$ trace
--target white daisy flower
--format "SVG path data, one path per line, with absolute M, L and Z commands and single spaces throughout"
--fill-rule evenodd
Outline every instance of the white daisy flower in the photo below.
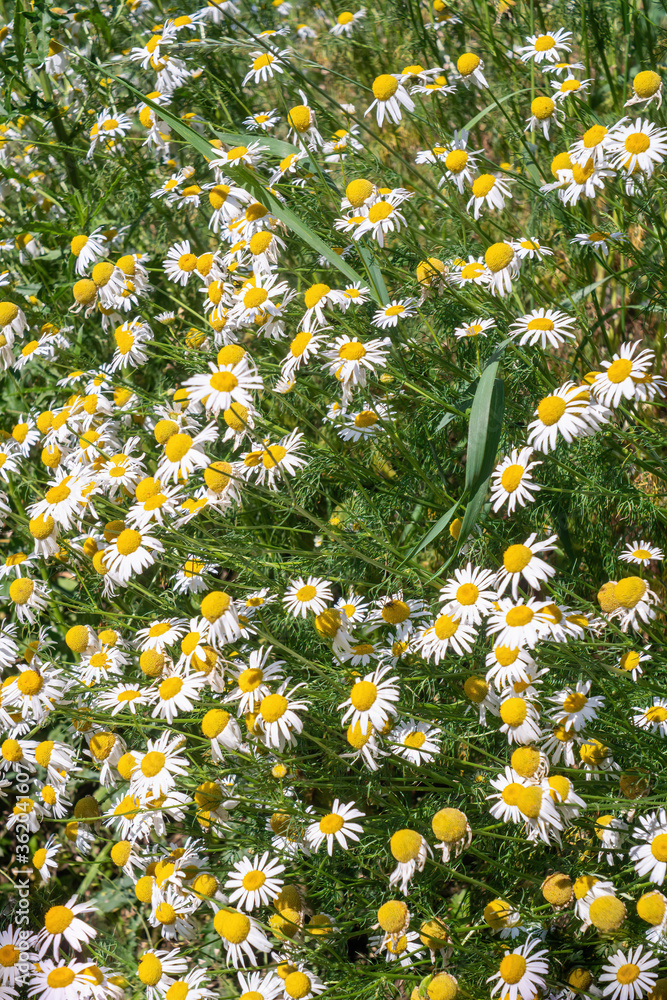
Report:
M 540 401 L 535 412 L 536 419 L 528 425 L 528 443 L 537 450 L 546 453 L 555 449 L 560 434 L 568 445 L 578 437 L 586 437 L 595 434 L 603 423 L 608 421 L 610 412 L 605 405 L 601 405 L 591 400 L 588 386 L 581 386 L 569 380 Z
M 333 803 L 331 810 L 318 821 L 312 822 L 307 828 L 305 835 L 306 841 L 313 851 L 317 852 L 322 844 L 326 841 L 328 855 L 332 856 L 334 844 L 336 841 L 344 850 L 348 850 L 348 841 L 359 841 L 359 834 L 363 833 L 363 826 L 353 821 L 366 815 L 357 809 L 354 802 L 342 803 L 337 797 Z
M 172 480 L 176 484 L 180 477 L 186 480 L 198 469 L 205 469 L 210 463 L 210 459 L 204 453 L 203 448 L 205 444 L 210 443 L 217 439 L 219 435 L 218 429 L 215 423 L 210 423 L 197 434 L 193 436 L 183 431 L 172 434 L 165 442 L 163 453 L 159 461 L 156 476 L 162 482 Z
M 667 153 L 667 130 L 660 128 L 649 121 L 641 118 L 627 125 L 620 123 L 610 131 L 607 143 L 606 154 L 612 167 L 616 169 L 623 168 L 632 174 L 637 167 L 647 177 L 651 177 L 656 166 L 663 162 Z
M 185 757 L 179 755 L 178 751 L 183 747 L 184 737 L 178 736 L 170 742 L 170 734 L 167 730 L 156 740 L 148 740 L 146 753 L 133 753 L 136 763 L 130 779 L 130 793 L 135 795 L 145 804 L 149 798 L 156 798 L 174 789 L 176 778 L 187 774 L 189 763 Z
M 301 683 L 288 690 L 292 678 L 288 677 L 280 686 L 277 692 L 266 695 L 260 702 L 256 723 L 258 734 L 267 747 L 282 751 L 286 746 L 296 744 L 298 735 L 303 731 L 303 720 L 297 715 L 297 711 L 305 711 L 311 705 L 309 701 L 294 699 L 293 695 L 306 683 Z
M 518 339 L 519 344 L 533 346 L 539 343 L 544 350 L 548 345 L 555 347 L 562 345 L 566 339 L 574 339 L 575 335 L 571 328 L 574 324 L 574 319 L 557 310 L 539 308 L 532 311 L 512 323 L 509 332 L 514 339 Z
M 496 321 L 492 318 L 485 319 L 481 317 L 468 323 L 455 328 L 454 333 L 456 339 L 468 339 L 482 336 L 486 337 L 488 330 L 496 328 Z
M 517 601 L 519 585 L 522 579 L 533 589 L 540 589 L 543 582 L 554 576 L 556 572 L 555 568 L 551 566 L 543 560 L 537 557 L 537 553 L 553 551 L 558 536 L 554 535 L 540 542 L 536 542 L 536 533 L 532 533 L 524 543 L 511 545 L 503 552 L 503 565 L 496 575 L 496 585 L 498 596 L 502 596 L 511 582 L 513 599 Z
M 390 327 L 396 327 L 399 320 L 413 317 L 416 313 L 415 303 L 415 299 L 408 298 L 401 300 L 393 300 L 386 306 L 376 311 L 372 321 L 374 326 L 384 330 Z
M 327 603 L 333 599 L 333 594 L 331 588 L 331 583 L 313 576 L 309 576 L 306 582 L 300 577 L 293 581 L 285 592 L 283 602 L 290 613 L 295 616 L 305 618 L 308 610 L 313 611 L 315 615 L 319 615 L 327 607 Z
M 478 219 L 484 206 L 501 212 L 505 206 L 505 199 L 510 198 L 511 194 L 508 184 L 502 176 L 489 173 L 484 173 L 477 176 L 472 184 L 472 195 L 466 206 L 467 211 L 473 208 L 474 219 Z
M 515 602 L 507 598 L 500 599 L 497 603 L 497 609 L 490 613 L 487 625 L 487 634 L 495 636 L 494 643 L 512 648 L 523 647 L 533 648 L 544 635 L 547 630 L 547 619 L 544 609 L 546 602 L 539 601 L 531 597 L 526 601 Z
M 560 27 L 557 31 L 547 34 L 536 34 L 527 37 L 525 46 L 518 49 L 522 61 L 527 62 L 531 60 L 538 64 L 543 62 L 556 63 L 562 59 L 563 54 L 571 51 L 572 32 Z
M 515 449 L 498 464 L 493 473 L 491 484 L 491 501 L 495 513 L 507 502 L 508 506 L 508 514 L 512 514 L 517 506 L 522 507 L 534 500 L 533 494 L 539 492 L 541 487 L 532 481 L 531 470 L 541 464 L 541 461 L 531 461 L 533 453 L 533 448 L 522 448 L 521 450 Z
M 588 723 L 598 718 L 598 710 L 604 706 L 606 699 L 602 696 L 588 696 L 593 681 L 577 681 L 575 688 L 564 688 L 548 699 L 557 706 L 553 713 L 554 721 L 559 725 L 563 725 L 566 730 L 573 729 L 576 733 L 585 728 Z
M 395 704 L 399 697 L 399 690 L 396 685 L 397 677 L 386 676 L 392 668 L 388 666 L 379 666 L 372 672 L 355 680 L 348 698 L 337 707 L 346 710 L 341 720 L 344 725 L 349 719 L 349 726 L 354 730 L 359 723 L 361 734 L 367 734 L 371 728 L 381 731 L 390 719 L 397 714 Z
M 97 930 L 89 924 L 90 915 L 97 913 L 94 907 L 84 902 L 77 903 L 75 894 L 69 898 L 66 904 L 53 906 L 48 909 L 44 917 L 44 925 L 37 935 L 35 942 L 37 956 L 41 959 L 52 946 L 55 960 L 59 957 L 61 943 L 65 942 L 75 951 L 79 951 L 97 936 Z M 84 914 L 87 919 L 81 919 Z
M 268 905 L 280 892 L 284 879 L 275 877 L 286 869 L 277 859 L 269 859 L 269 853 L 265 852 L 261 858 L 256 854 L 252 860 L 247 856 L 233 866 L 228 875 L 224 888 L 229 890 L 229 902 L 249 912 L 261 905 Z
M 385 118 L 396 124 L 400 123 L 402 116 L 402 108 L 409 112 L 414 111 L 414 103 L 400 80 L 400 74 L 382 74 L 373 81 L 372 88 L 374 99 L 365 112 L 365 117 L 375 108 L 378 127 L 382 127 Z
M 488 88 L 488 84 L 483 74 L 484 62 L 477 54 L 469 52 L 465 52 L 457 59 L 456 68 L 461 80 L 467 88 L 472 85 L 481 89 Z
M 389 736 L 388 740 L 392 746 L 392 753 L 407 760 L 416 766 L 426 762 L 430 762 L 439 752 L 438 738 L 441 732 L 438 728 L 410 719 L 401 725 L 393 728 Z
M 546 949 L 539 951 L 534 950 L 542 943 L 537 939 L 529 936 L 523 944 L 510 953 L 506 953 L 501 961 L 499 972 L 487 979 L 487 983 L 494 983 L 491 996 L 500 991 L 502 997 L 508 1000 L 532 1000 L 536 993 L 546 986 L 546 977 L 549 971 L 548 963 L 543 958 L 548 954 Z
M 633 838 L 644 842 L 631 848 L 629 853 L 639 877 L 648 877 L 651 882 L 662 886 L 667 874 L 667 813 L 664 808 L 660 810 L 638 818 L 638 825 L 633 832 Z
M 444 613 L 461 620 L 464 624 L 479 625 L 484 617 L 491 611 L 496 597 L 493 572 L 467 564 L 466 568 L 454 570 L 454 578 L 447 581 L 440 591 L 440 601 Z
M 649 949 L 644 950 L 642 944 L 635 949 L 630 949 L 626 955 L 620 949 L 603 965 L 599 979 L 600 983 L 605 983 L 603 995 L 615 1000 L 638 1000 L 651 992 L 658 979 L 657 973 L 652 971 L 658 964 L 658 959 L 653 957 L 653 952 Z
M 590 389 L 597 400 L 605 406 L 614 408 L 620 405 L 624 399 L 630 400 L 635 398 L 637 384 L 646 374 L 650 365 L 655 361 L 655 354 L 649 350 L 642 350 L 636 353 L 642 342 L 622 343 L 618 352 L 613 355 L 612 361 L 605 361 L 601 363 L 605 371 L 597 373 Z

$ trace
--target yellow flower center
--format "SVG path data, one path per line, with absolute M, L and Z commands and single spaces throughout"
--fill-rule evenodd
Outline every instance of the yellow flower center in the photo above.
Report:
M 659 75 L 652 70 L 639 72 L 633 80 L 633 88 L 637 96 L 643 99 L 649 98 L 658 92 L 661 86 L 661 79 Z
M 631 374 L 633 365 L 631 360 L 623 358 L 619 358 L 612 362 L 607 371 L 607 376 L 610 382 L 617 384 L 622 383 Z
M 288 706 L 288 700 L 282 695 L 275 693 L 269 695 L 262 700 L 260 707 L 260 713 L 265 721 L 271 723 L 275 722 L 283 716 Z
M 515 252 L 511 246 L 503 241 L 490 245 L 484 256 L 485 262 L 491 272 L 496 273 L 501 271 L 509 265 L 515 256 Z
M 374 683 L 367 681 L 358 681 L 353 687 L 350 694 L 350 699 L 352 704 L 357 711 L 364 712 L 369 710 L 375 702 L 377 698 L 377 688 Z
M 309 584 L 298 589 L 295 595 L 296 600 L 303 603 L 311 601 L 316 596 L 317 592 L 317 588 Z
M 219 910 L 214 919 L 214 926 L 217 933 L 231 944 L 240 944 L 246 940 L 251 929 L 251 925 L 249 917 L 235 910 L 228 911 L 224 910 Z
M 375 78 L 372 86 L 373 94 L 376 99 L 381 102 L 385 102 L 391 99 L 397 91 L 398 85 L 396 78 L 388 74 L 383 74 Z
M 495 176 L 491 174 L 482 174 L 473 182 L 472 189 L 473 195 L 477 198 L 483 198 L 492 190 L 496 182 Z
M 620 606 L 626 609 L 633 609 L 645 595 L 647 588 L 647 584 L 640 577 L 632 576 L 619 581 L 614 588 L 614 597 Z
M 395 625 L 403 622 L 410 617 L 410 609 L 408 605 L 401 600 L 390 600 L 382 607 L 382 618 L 388 624 Z
M 340 346 L 338 353 L 340 358 L 346 361 L 357 361 L 363 358 L 366 354 L 366 349 L 359 341 L 350 341 Z
M 480 65 L 480 59 L 476 54 L 470 53 L 463 53 L 458 59 L 456 64 L 458 72 L 464 77 L 471 75 Z
M 645 152 L 650 146 L 650 139 L 645 133 L 639 132 L 634 132 L 629 134 L 625 140 L 624 145 L 627 152 L 631 154 L 636 154 Z
M 319 827 L 321 832 L 327 835 L 333 835 L 344 827 L 344 818 L 335 813 L 329 813 L 320 820 Z
M 303 1000 L 311 990 L 311 983 L 309 977 L 304 973 L 300 971 L 293 971 L 285 978 L 284 985 L 285 993 L 294 1000 Z
M 555 47 L 555 41 L 552 36 L 547 34 L 538 36 L 535 41 L 534 46 L 536 52 L 542 52 L 547 51 Z
M 600 931 L 607 933 L 618 929 L 625 920 L 626 908 L 622 901 L 611 895 L 606 895 L 593 900 L 589 908 L 589 918 L 592 924 Z
M 654 837 L 651 843 L 651 852 L 654 858 L 659 862 L 667 862 L 667 834 L 663 833 Z
M 516 544 L 509 547 L 503 554 L 503 563 L 506 570 L 510 573 L 519 573 L 528 565 L 532 558 L 532 552 L 530 548 L 522 544 Z
M 165 447 L 165 455 L 168 460 L 175 463 L 180 461 L 185 456 L 192 446 L 193 440 L 189 434 L 185 433 L 175 433 L 167 441 Z
M 524 699 L 516 697 L 505 700 L 500 707 L 500 715 L 503 722 L 510 727 L 518 727 L 525 721 L 527 714 L 527 705 Z
M 74 918 L 72 910 L 65 906 L 54 906 L 49 909 L 45 915 L 44 924 L 47 933 L 54 936 L 60 934 L 69 927 Z
M 488 694 L 489 686 L 485 679 L 477 676 L 467 678 L 464 684 L 464 692 L 469 699 L 476 704 L 481 704 Z
M 541 121 L 551 117 L 555 109 L 555 103 L 551 98 L 544 96 L 533 99 L 531 106 L 531 112 L 534 117 Z
M 568 694 L 564 701 L 563 706 L 564 711 L 569 714 L 573 714 L 579 712 L 587 704 L 588 698 L 582 692 L 573 692 Z
M 436 621 L 433 627 L 436 637 L 440 640 L 445 640 L 450 638 L 457 632 L 459 621 L 448 615 L 440 615 Z
M 519 606 L 509 610 L 506 615 L 506 624 L 510 627 L 521 627 L 531 622 L 534 616 L 534 612 L 528 606 Z
M 164 767 L 166 759 L 165 755 L 161 752 L 157 751 L 149 751 L 144 757 L 141 762 L 140 769 L 142 773 L 145 777 L 152 777 L 158 774 Z
M 238 379 L 232 372 L 216 372 L 211 375 L 209 383 L 212 389 L 221 392 L 230 393 L 238 384 Z
M 64 989 L 71 985 L 75 978 L 75 974 L 70 968 L 62 967 L 51 969 L 47 976 L 47 984 L 50 989 Z
M 449 844 L 455 844 L 466 836 L 467 828 L 467 818 L 465 814 L 459 810 L 454 808 L 444 808 L 436 813 L 432 819 L 432 828 L 437 840 Z
M 513 985 L 519 982 L 525 973 L 527 965 L 526 960 L 520 955 L 515 954 L 505 955 L 500 964 L 500 971 L 501 977 L 506 984 Z
M 266 880 L 266 876 L 262 871 L 256 870 L 251 870 L 244 875 L 242 882 L 243 888 L 249 891 L 253 891 L 262 887 Z
M 447 154 L 445 161 L 445 166 L 451 173 L 456 174 L 460 173 L 467 166 L 469 156 L 465 150 L 453 150 Z
M 541 400 L 538 405 L 537 410 L 539 420 L 546 426 L 551 426 L 557 423 L 565 413 L 566 407 L 565 401 L 560 396 L 550 396 Z
M 391 837 L 390 844 L 390 849 L 393 856 L 399 863 L 406 863 L 417 858 L 421 848 L 422 838 L 418 832 L 408 829 L 404 829 L 397 832 Z
M 140 532 L 129 528 L 123 530 L 118 537 L 116 543 L 118 552 L 123 555 L 128 555 L 133 553 L 142 545 L 142 536 Z

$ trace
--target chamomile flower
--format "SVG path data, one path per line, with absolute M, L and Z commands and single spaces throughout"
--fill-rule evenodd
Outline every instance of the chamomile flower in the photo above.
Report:
M 396 327 L 399 321 L 405 319 L 413 317 L 416 313 L 415 304 L 416 300 L 409 298 L 402 300 L 393 300 L 387 305 L 381 309 L 376 311 L 373 318 L 373 326 L 383 330 L 389 327 Z
M 505 954 L 500 963 L 499 972 L 488 978 L 486 983 L 494 983 L 491 993 L 491 997 L 500 992 L 502 999 L 506 997 L 510 1000 L 532 1000 L 538 991 L 545 987 L 549 968 L 544 958 L 547 954 L 547 950 L 536 951 L 540 944 L 540 940 L 529 936 L 524 943 L 511 952 Z
M 249 53 L 252 61 L 250 68 L 243 79 L 242 84 L 244 86 L 252 80 L 254 84 L 263 83 L 273 78 L 275 73 L 284 74 L 283 63 L 289 54 L 289 50 L 267 52 L 262 50 L 256 50 Z
M 178 432 L 173 434 L 166 440 L 163 453 L 158 463 L 157 476 L 161 482 L 172 480 L 175 484 L 180 477 L 187 479 L 197 470 L 206 468 L 209 464 L 210 460 L 203 450 L 205 445 L 217 439 L 218 435 L 218 430 L 215 423 L 211 423 L 198 433 L 194 435 L 184 432 Z
M 360 838 L 359 834 L 363 833 L 363 827 L 354 820 L 364 817 L 364 813 L 356 808 L 354 802 L 342 803 L 337 797 L 331 806 L 331 810 L 319 820 L 313 822 L 307 827 L 305 836 L 306 841 L 313 851 L 317 852 L 322 844 L 326 842 L 328 855 L 332 856 L 334 846 L 336 842 L 345 850 L 349 849 L 348 841 L 358 842 Z
M 630 343 L 624 343 L 610 361 L 600 362 L 605 370 L 597 374 L 591 386 L 591 390 L 599 402 L 608 407 L 618 407 L 625 398 L 629 400 L 635 397 L 637 383 L 643 379 L 655 358 L 651 350 L 638 350 L 642 342 L 637 341 Z
M 532 469 L 542 464 L 541 461 L 530 461 L 534 452 L 532 448 L 515 449 L 498 464 L 493 473 L 491 485 L 491 500 L 494 512 L 498 511 L 506 502 L 508 506 L 508 513 L 512 514 L 517 506 L 523 507 L 534 500 L 534 494 L 540 491 L 541 487 L 533 482 L 531 473 Z
M 604 406 L 591 401 L 589 389 L 569 381 L 540 401 L 535 412 L 536 419 L 528 425 L 528 443 L 537 450 L 546 453 L 554 450 L 560 435 L 569 444 L 578 437 L 587 437 L 595 433 L 608 418 L 609 410 Z
M 330 33 L 336 36 L 344 35 L 348 37 L 352 35 L 355 28 L 362 22 L 366 15 L 366 8 L 363 7 L 355 12 L 345 11 L 339 14 L 333 27 L 329 29 Z
M 392 666 L 378 666 L 374 671 L 366 675 L 363 679 L 357 678 L 351 689 L 349 697 L 337 707 L 345 710 L 342 720 L 343 725 L 348 722 L 353 731 L 358 724 L 362 734 L 367 734 L 371 728 L 381 731 L 385 725 L 396 713 L 395 703 L 399 697 L 399 690 L 396 684 L 397 677 L 387 676 Z
M 461 81 L 466 87 L 475 86 L 481 89 L 488 88 L 488 84 L 483 74 L 484 62 L 477 54 L 469 52 L 465 52 L 457 59 L 456 68 Z
M 283 602 L 290 613 L 295 616 L 305 618 L 309 610 L 318 615 L 327 607 L 327 603 L 333 599 L 333 595 L 330 582 L 309 576 L 305 582 L 301 576 L 291 583 L 284 595 Z
M 618 557 L 621 561 L 638 565 L 644 565 L 652 561 L 662 561 L 664 558 L 664 553 L 662 549 L 642 539 L 642 540 L 629 543 Z
M 537 553 L 553 551 L 557 536 L 553 535 L 541 542 L 536 542 L 536 533 L 532 533 L 524 543 L 514 544 L 508 547 L 503 554 L 503 565 L 496 576 L 496 585 L 498 596 L 502 595 L 511 583 L 512 589 L 512 596 L 516 602 L 518 595 L 518 589 L 522 579 L 532 588 L 539 589 L 542 583 L 555 575 L 555 569 L 543 560 L 538 557 Z
M 521 346 L 526 345 L 534 346 L 539 343 L 544 350 L 548 345 L 555 347 L 562 345 L 568 339 L 574 339 L 575 335 L 572 329 L 575 321 L 566 314 L 557 310 L 538 308 L 514 321 L 509 330 L 510 335 L 517 340 Z
M 486 266 L 487 281 L 492 294 L 503 297 L 511 293 L 513 280 L 517 277 L 521 264 L 521 259 L 515 249 L 513 243 L 505 242 L 499 242 L 491 245 L 484 254 L 484 262 Z
M 603 995 L 615 1000 L 637 1000 L 652 991 L 658 977 L 654 969 L 658 964 L 658 959 L 653 957 L 653 952 L 640 945 L 633 950 L 632 947 L 627 954 L 619 949 L 603 966 L 599 978 L 600 984 L 604 983 Z
M 563 127 L 562 119 L 564 114 L 555 100 L 547 96 L 538 96 L 531 103 L 531 114 L 526 123 L 525 131 L 541 129 L 545 139 L 548 141 L 550 137 L 549 132 L 551 126 Z
M 232 965 L 236 968 L 245 967 L 246 959 L 253 965 L 257 964 L 257 952 L 271 952 L 271 945 L 255 920 L 251 917 L 236 909 L 230 908 L 220 908 L 214 918 L 214 926 L 227 953 L 227 965 Z
M 638 818 L 638 824 L 633 833 L 634 838 L 643 842 L 631 848 L 629 853 L 637 872 L 642 878 L 648 876 L 649 880 L 655 884 L 662 885 L 667 874 L 667 812 L 663 809 Z
M 96 912 L 94 907 L 85 902 L 76 902 L 77 896 L 70 897 L 65 905 L 56 905 L 49 908 L 44 915 L 44 923 L 36 938 L 35 945 L 37 954 L 40 959 L 52 948 L 55 960 L 59 957 L 61 944 L 65 942 L 75 951 L 79 951 L 97 936 L 97 930 L 89 925 L 90 915 Z
M 662 101 L 662 94 L 663 86 L 661 78 L 654 70 L 645 70 L 636 74 L 633 80 L 632 89 L 632 96 L 626 103 L 625 107 L 638 103 L 646 103 L 647 107 L 654 99 L 657 103 L 657 107 L 660 108 Z
M 596 230 L 592 232 L 577 234 L 569 243 L 587 247 L 594 250 L 601 250 L 604 256 L 607 257 L 611 246 L 615 243 L 622 242 L 627 239 L 626 235 L 618 230 L 610 233 Z
M 131 528 L 124 528 L 113 540 L 105 551 L 105 563 L 108 569 L 122 586 L 126 586 L 132 577 L 140 574 L 155 563 L 155 553 L 162 553 L 164 549 L 162 543 L 147 532 Z
M 392 753 L 404 759 L 417 766 L 425 762 L 430 762 L 439 752 L 438 739 L 441 731 L 437 728 L 411 719 L 401 725 L 393 728 L 389 737 L 389 741 L 392 746 Z
M 473 209 L 474 218 L 478 219 L 484 207 L 501 211 L 505 206 L 505 200 L 512 196 L 508 185 L 501 175 L 485 173 L 477 176 L 472 183 L 471 189 L 472 195 L 466 206 L 467 210 Z
M 424 837 L 415 830 L 407 829 L 401 829 L 392 835 L 390 842 L 390 850 L 397 864 L 389 879 L 390 887 L 398 885 L 405 896 L 409 891 L 409 885 L 415 873 L 423 871 L 427 856 L 432 855 L 432 851 Z
M 467 564 L 466 568 L 454 570 L 454 578 L 447 581 L 440 591 L 440 601 L 442 605 L 442 611 L 465 624 L 479 625 L 484 617 L 492 610 L 496 595 L 493 572 Z
M 366 111 L 366 116 L 375 108 L 378 127 L 382 127 L 385 118 L 397 125 L 402 119 L 402 108 L 409 112 L 414 111 L 414 103 L 400 80 L 400 74 L 382 74 L 373 81 L 372 88 L 374 99 Z
M 487 337 L 487 331 L 495 328 L 496 324 L 495 320 L 492 318 L 485 319 L 481 317 L 454 329 L 454 334 L 457 340 L 469 339 L 473 339 L 480 336 Z
M 130 782 L 130 793 L 135 795 L 143 802 L 169 792 L 175 787 L 176 778 L 188 773 L 188 760 L 178 753 L 183 748 L 184 740 L 180 735 L 170 741 L 170 734 L 167 730 L 156 740 L 148 740 L 146 753 L 133 753 L 137 765 L 132 772 Z
M 604 706 L 605 698 L 601 696 L 589 696 L 592 681 L 577 681 L 576 687 L 562 689 L 549 699 L 556 707 L 553 713 L 554 720 L 558 725 L 562 725 L 567 730 L 571 729 L 578 732 L 585 728 L 587 724 L 598 717 L 598 710 Z
M 268 905 L 278 894 L 283 884 L 283 879 L 278 877 L 286 868 L 275 858 L 270 859 L 267 851 L 260 858 L 257 854 L 252 860 L 248 855 L 235 864 L 229 873 L 224 887 L 229 890 L 229 900 L 231 904 L 239 906 L 241 910 L 251 911 L 261 905 Z
M 658 127 L 649 121 L 640 118 L 628 125 L 620 123 L 610 131 L 607 142 L 606 155 L 612 167 L 616 169 L 624 168 L 631 174 L 636 167 L 647 177 L 651 177 L 656 166 L 663 162 L 667 153 L 667 130 Z
M 307 710 L 311 702 L 294 698 L 294 694 L 305 685 L 303 682 L 288 690 L 292 678 L 287 678 L 280 686 L 277 691 L 267 695 L 260 701 L 256 725 L 259 734 L 267 747 L 282 751 L 286 746 L 296 744 L 296 737 L 303 731 L 303 721 L 297 712 Z
M 515 602 L 507 598 L 500 599 L 497 603 L 497 609 L 490 613 L 487 625 L 487 632 L 495 637 L 494 641 L 498 644 L 512 648 L 523 647 L 533 648 L 544 635 L 547 629 L 547 618 L 544 610 L 545 602 L 531 598 L 526 601 Z

